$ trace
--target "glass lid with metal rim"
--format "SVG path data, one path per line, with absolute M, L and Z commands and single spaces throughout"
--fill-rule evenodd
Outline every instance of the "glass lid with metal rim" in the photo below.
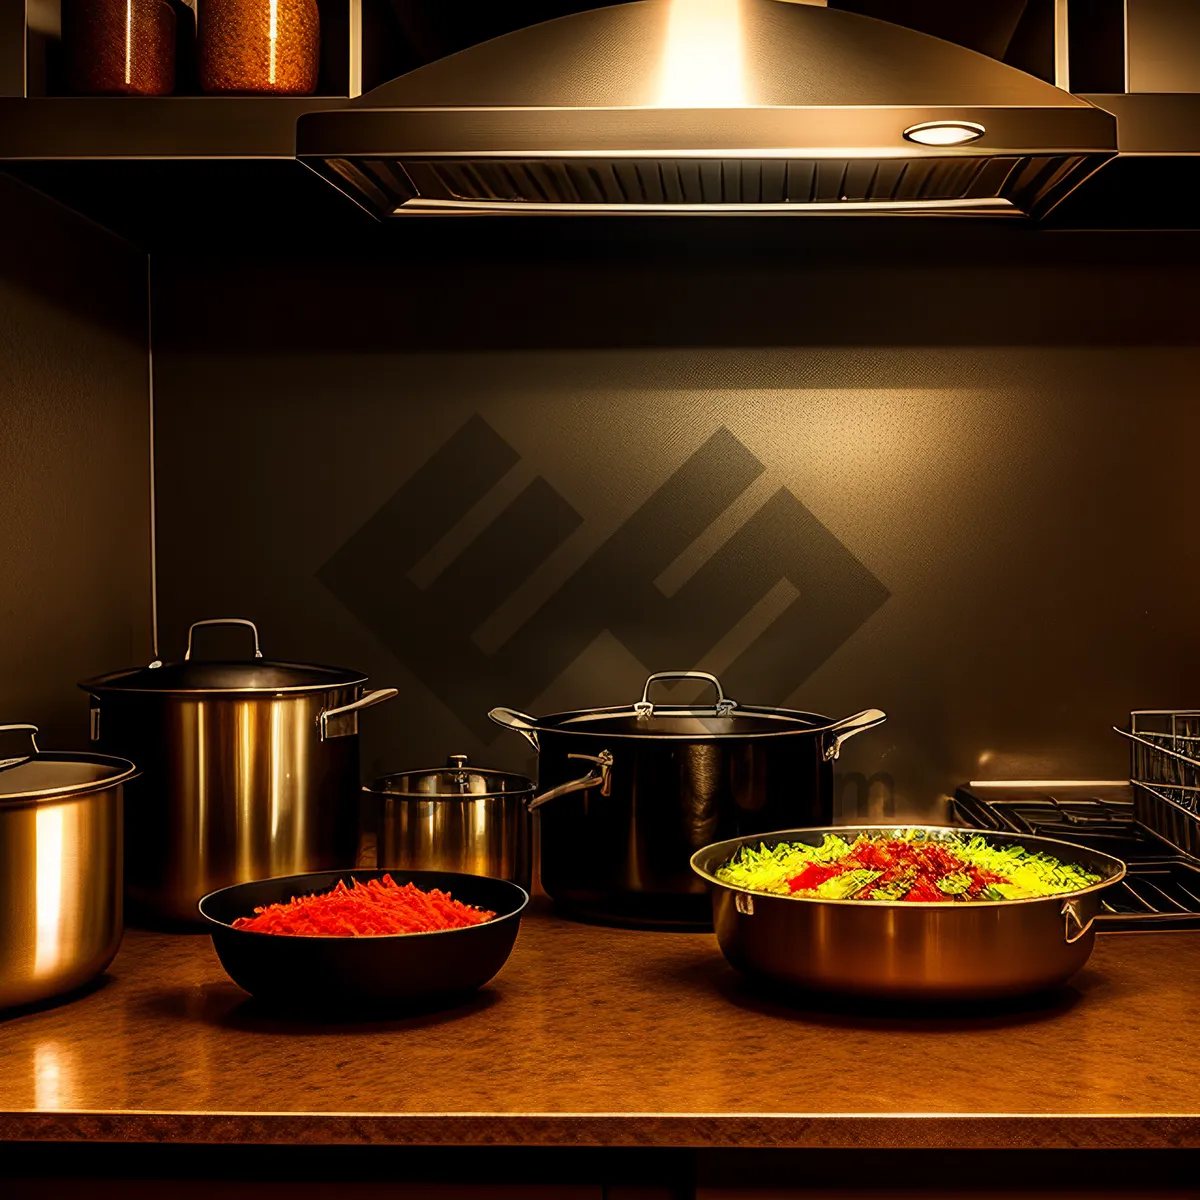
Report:
M 537 789 L 534 782 L 525 776 L 514 773 L 470 766 L 466 755 L 450 755 L 445 767 L 396 773 L 375 779 L 362 790 L 371 793 L 404 796 L 430 800 L 532 793 Z

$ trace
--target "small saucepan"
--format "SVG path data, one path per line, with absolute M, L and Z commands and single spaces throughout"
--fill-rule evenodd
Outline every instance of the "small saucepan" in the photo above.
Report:
M 361 790 L 358 868 L 400 868 L 462 872 L 509 880 L 528 891 L 531 884 L 530 831 L 532 822 L 529 805 L 537 789 L 533 781 L 521 775 L 471 765 L 466 755 L 451 755 L 444 768 L 400 772 L 375 779 Z

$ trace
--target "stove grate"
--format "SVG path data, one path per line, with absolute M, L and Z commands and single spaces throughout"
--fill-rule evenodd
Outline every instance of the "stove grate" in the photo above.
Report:
M 1129 871 L 1121 884 L 1105 892 L 1102 909 L 1096 920 L 1098 933 L 1200 930 L 1200 865 L 1135 821 L 1134 801 L 1127 786 L 1106 787 L 1103 794 L 1079 785 L 1004 788 L 974 784 L 959 787 L 953 799 L 954 822 L 985 831 L 1025 833 L 1067 841 L 1112 854 L 1126 862 Z

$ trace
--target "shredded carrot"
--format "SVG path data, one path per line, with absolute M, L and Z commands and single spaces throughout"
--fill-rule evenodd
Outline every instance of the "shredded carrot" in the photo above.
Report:
M 332 891 L 256 908 L 254 917 L 236 918 L 233 928 L 274 934 L 313 936 L 373 936 L 428 932 L 462 928 L 484 923 L 494 918 L 496 914 L 454 900 L 451 895 L 436 889 L 426 892 L 411 884 L 397 885 L 389 874 L 363 884 L 355 879 L 349 888 L 341 879 Z

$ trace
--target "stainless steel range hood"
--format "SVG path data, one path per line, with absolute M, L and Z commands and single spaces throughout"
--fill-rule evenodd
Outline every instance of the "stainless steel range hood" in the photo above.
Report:
M 1032 76 L 962 47 L 873 18 L 788 0 L 643 0 L 559 18 L 477 45 L 398 78 L 338 110 L 304 115 L 298 123 L 298 156 L 379 218 L 439 213 L 770 213 L 1042 215 L 1116 151 L 1115 123 L 1109 114 Z

